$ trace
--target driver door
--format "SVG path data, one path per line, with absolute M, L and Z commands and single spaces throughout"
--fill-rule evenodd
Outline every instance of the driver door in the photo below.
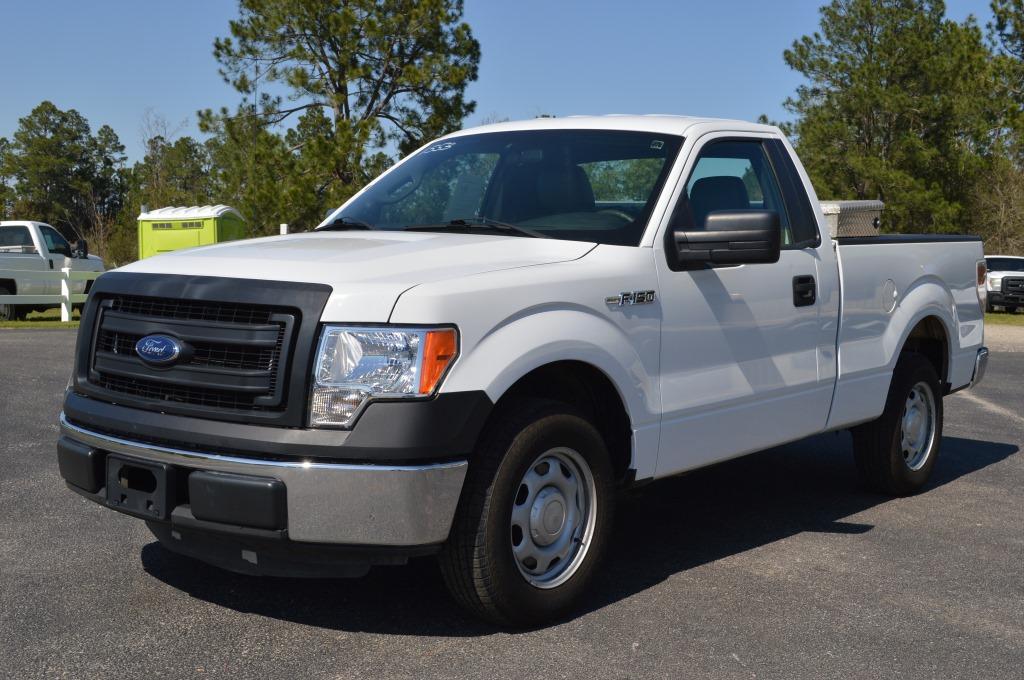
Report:
M 71 247 L 67 240 L 50 225 L 40 225 L 40 233 L 48 251 L 49 269 L 58 273 L 63 267 L 71 266 Z M 61 293 L 61 283 L 59 279 L 46 280 L 46 290 L 45 294 L 56 295 Z
M 677 203 L 669 228 L 701 229 L 708 212 L 751 209 L 778 211 L 782 231 L 782 252 L 777 263 L 706 267 L 702 269 L 673 270 L 663 249 L 658 256 L 659 293 L 663 316 L 661 355 L 662 429 L 657 476 L 672 474 L 797 439 L 823 428 L 831 399 L 832 381 L 819 377 L 820 301 L 795 298 L 795 282 L 818 280 L 817 227 L 813 225 L 814 241 L 799 242 L 806 215 L 788 206 L 770 156 L 769 139 L 728 137 L 707 140 L 699 149 Z

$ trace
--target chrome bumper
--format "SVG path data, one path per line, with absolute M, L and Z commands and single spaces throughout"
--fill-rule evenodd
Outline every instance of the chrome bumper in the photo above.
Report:
M 982 381 L 986 372 L 989 355 L 989 351 L 987 347 L 983 347 L 978 350 L 974 371 L 970 385 L 970 387 L 974 387 Z
M 467 469 L 467 461 L 412 466 L 343 464 L 250 459 L 214 453 L 190 451 L 131 441 L 91 431 L 68 422 L 63 413 L 60 417 L 61 433 L 78 442 L 103 451 L 174 465 L 189 469 L 228 472 L 279 479 L 286 487 L 288 537 L 295 541 L 376 546 L 417 546 L 443 542 L 448 535 Z

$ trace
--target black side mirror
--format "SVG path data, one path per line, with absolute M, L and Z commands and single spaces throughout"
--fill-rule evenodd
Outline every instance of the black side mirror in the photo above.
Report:
M 72 258 L 85 259 L 88 257 L 88 245 L 86 239 L 77 239 L 75 246 L 72 250 Z
M 778 212 L 769 210 L 720 210 L 710 212 L 706 217 L 704 229 L 684 229 L 672 231 L 677 261 L 681 269 L 711 264 L 733 265 L 744 264 L 774 263 L 780 259 L 781 232 Z

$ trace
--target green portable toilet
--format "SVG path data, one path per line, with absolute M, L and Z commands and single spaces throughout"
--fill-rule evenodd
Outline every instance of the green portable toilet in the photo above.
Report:
M 247 235 L 244 220 L 237 210 L 225 205 L 186 207 L 168 207 L 140 213 L 138 220 L 138 242 L 140 259 L 166 252 L 187 248 L 246 238 Z

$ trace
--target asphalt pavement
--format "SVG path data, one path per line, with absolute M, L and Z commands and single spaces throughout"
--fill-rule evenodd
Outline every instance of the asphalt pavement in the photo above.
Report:
M 946 431 L 932 484 L 920 495 L 895 501 L 858 488 L 846 433 L 825 435 L 644 487 L 621 501 L 608 560 L 583 610 L 566 622 L 527 632 L 499 632 L 465 615 L 451 602 L 432 560 L 374 570 L 363 579 L 307 581 L 237 576 L 170 553 L 158 546 L 141 522 L 96 506 L 66 489 L 58 475 L 55 455 L 56 425 L 74 339 L 73 331 L 0 331 L 0 676 L 10 677 L 445 678 L 1021 678 L 1024 657 L 1024 352 L 995 352 L 983 386 L 945 399 Z

